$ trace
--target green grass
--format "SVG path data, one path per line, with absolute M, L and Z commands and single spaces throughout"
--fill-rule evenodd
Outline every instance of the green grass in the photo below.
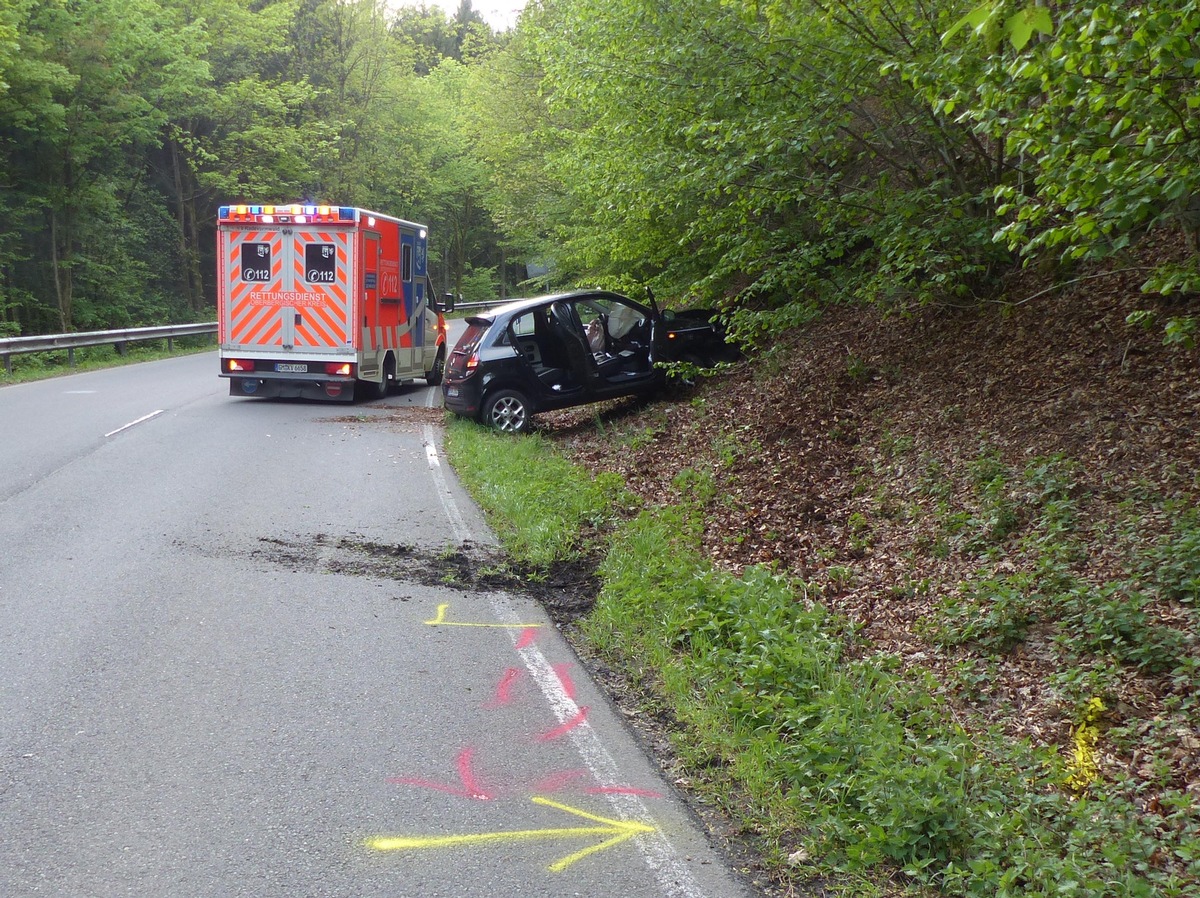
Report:
M 630 499 L 616 475 L 593 477 L 553 453 L 548 443 L 535 434 L 515 437 L 492 432 L 472 422 L 456 418 L 447 425 L 446 442 L 461 479 L 483 507 L 490 524 L 516 559 L 539 568 L 587 550 L 590 533 L 606 529 Z
M 175 348 L 168 350 L 166 340 L 156 340 L 129 342 L 123 356 L 111 345 L 76 348 L 74 352 L 75 366 L 68 365 L 68 354 L 65 349 L 12 356 L 12 375 L 7 374 L 4 368 L 0 366 L 0 386 L 45 379 L 60 376 L 215 350 L 214 335 L 176 338 L 172 341 Z
M 904 672 L 895 658 L 873 653 L 849 624 L 815 601 L 816 589 L 760 567 L 738 577 L 711 568 L 699 548 L 705 475 L 681 473 L 679 494 L 699 497 L 696 504 L 644 510 L 631 517 L 618 484 L 593 480 L 540 439 L 506 439 L 461 422 L 450 427 L 451 460 L 514 552 L 556 559 L 602 539 L 602 593 L 582 632 L 594 648 L 650 688 L 680 723 L 674 741 L 695 789 L 736 816 L 781 878 L 842 894 L 1126 898 L 1193 895 L 1200 880 L 1200 827 L 1196 795 L 1165 789 L 1153 813 L 1139 813 L 1126 783 L 1071 790 L 1067 760 L 990 730 L 965 732 L 941 697 L 946 687 L 929 676 Z M 996 653 L 1019 641 L 1040 609 L 1026 598 L 1047 577 L 1067 591 L 1092 589 L 1069 570 L 1075 532 L 1063 465 L 1008 472 L 992 456 L 982 455 L 972 471 L 979 502 L 949 537 L 986 557 L 987 547 L 1015 537 L 1020 521 L 1036 520 L 1029 536 L 1047 560 L 1025 580 L 978 581 L 961 610 L 947 610 L 936 626 L 964 641 L 989 638 Z M 1101 637 L 1113 628 L 1134 634 L 1131 644 L 1162 651 L 1161 637 L 1132 609 L 1101 595 L 1063 600 L 1055 606 L 1078 653 L 1113 649 Z M 1143 582 L 1194 602 L 1196 522 L 1183 517 L 1174 533 L 1151 548 Z M 1075 667 L 1085 691 L 1095 688 L 1082 662 Z M 1018 481 L 1028 501 L 1014 498 Z

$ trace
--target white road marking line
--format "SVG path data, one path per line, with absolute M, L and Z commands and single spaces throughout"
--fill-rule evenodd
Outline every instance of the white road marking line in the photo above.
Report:
M 654 816 L 642 798 L 637 795 L 615 793 L 605 796 L 619 819 L 639 822 L 654 829 L 654 833 L 640 834 L 635 840 L 635 844 L 666 894 L 678 898 L 700 898 L 705 894 L 680 857 L 674 846 L 654 822 Z M 562 724 L 579 717 L 581 708 L 567 692 L 560 677 L 536 645 L 532 644 L 517 650 L 526 667 Z M 620 768 L 594 728 L 586 723 L 571 729 L 568 734 L 581 758 L 598 782 L 606 785 L 620 782 Z M 492 601 L 494 611 L 503 622 L 518 620 L 506 597 L 500 594 L 493 594 Z M 512 637 L 515 643 L 520 634 L 513 630 Z
M 455 540 L 461 543 L 467 542 L 471 537 L 470 531 L 448 487 L 445 477 L 442 472 L 432 425 L 425 424 L 423 428 L 424 447 L 436 490 L 451 527 Z
M 123 431 L 153 418 L 161 414 L 165 411 L 160 409 L 141 417 L 103 435 L 107 438 L 115 435 Z
M 606 797 L 614 810 L 623 820 L 633 820 L 655 828 L 653 833 L 640 835 L 635 841 L 644 859 L 666 894 L 678 898 L 701 898 L 704 893 L 670 841 L 653 823 L 654 818 L 649 808 L 638 795 L 611 794 Z M 567 691 L 556 671 L 535 644 L 517 649 L 525 666 L 561 723 L 578 718 L 582 710 Z M 618 783 L 620 776 L 619 765 L 604 745 L 595 729 L 586 723 L 569 730 L 569 736 L 584 763 L 599 783 Z M 447 486 L 441 467 L 432 425 L 424 425 L 423 432 L 426 455 L 439 497 L 456 539 L 463 543 L 469 539 L 470 532 Z M 505 593 L 492 593 L 491 600 L 497 618 L 508 625 L 520 621 Z M 521 635 L 514 629 L 512 636 L 515 644 Z

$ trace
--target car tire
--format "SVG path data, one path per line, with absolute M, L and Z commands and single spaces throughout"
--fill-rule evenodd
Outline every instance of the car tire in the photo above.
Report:
M 486 399 L 482 409 L 481 419 L 483 423 L 494 430 L 504 433 L 525 433 L 530 426 L 531 412 L 528 400 L 523 394 L 515 390 L 503 389 L 490 394 Z
M 688 352 L 681 356 L 680 361 L 697 367 L 701 369 L 711 367 L 711 364 L 707 363 L 705 359 L 696 353 L 692 352 Z M 682 386 L 690 388 L 696 386 L 697 382 L 697 378 L 693 375 L 677 378 Z
M 429 386 L 437 386 L 441 384 L 444 375 L 445 361 L 445 355 L 444 348 L 440 348 L 431 369 L 425 373 L 425 378 Z

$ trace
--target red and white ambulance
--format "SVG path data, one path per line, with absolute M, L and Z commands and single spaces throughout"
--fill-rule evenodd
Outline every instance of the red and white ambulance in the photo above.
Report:
M 431 386 L 441 382 L 446 356 L 446 325 L 432 291 L 428 271 L 428 235 L 426 226 L 355 207 L 298 204 L 290 205 L 228 205 L 219 207 L 217 234 L 217 299 L 220 375 L 230 379 L 230 396 L 279 397 L 352 401 L 356 392 L 367 398 L 383 398 L 393 384 L 423 377 Z

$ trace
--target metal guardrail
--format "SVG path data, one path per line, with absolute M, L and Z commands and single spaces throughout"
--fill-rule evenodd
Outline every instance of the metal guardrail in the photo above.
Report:
M 454 307 L 454 311 L 465 310 L 470 310 L 487 309 L 500 306 L 511 300 L 505 299 L 486 302 L 462 303 L 456 303 Z
M 7 338 L 0 338 L 0 354 L 7 374 L 12 375 L 11 355 L 68 349 L 68 365 L 74 367 L 74 349 L 78 347 L 113 344 L 119 353 L 123 355 L 126 343 L 147 340 L 167 340 L 169 350 L 173 347 L 173 338 L 213 333 L 217 332 L 217 322 L 212 322 L 74 333 Z

